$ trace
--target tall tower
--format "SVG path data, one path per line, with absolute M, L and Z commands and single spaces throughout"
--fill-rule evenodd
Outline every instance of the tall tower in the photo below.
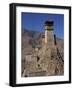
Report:
M 52 21 L 46 21 L 45 24 L 45 44 L 49 44 L 49 46 L 55 45 L 54 44 L 54 31 L 53 33 L 54 27 L 54 22 Z

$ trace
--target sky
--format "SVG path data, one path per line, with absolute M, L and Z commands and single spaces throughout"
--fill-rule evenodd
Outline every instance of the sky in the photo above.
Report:
M 63 39 L 64 37 L 64 15 L 62 14 L 50 14 L 46 13 L 48 14 L 42 13 L 30 13 L 22 12 L 21 17 L 21 26 L 22 30 L 26 29 L 32 31 L 44 32 L 45 31 L 44 26 L 45 21 L 51 20 L 54 21 L 54 32 L 56 35 L 58 37 Z

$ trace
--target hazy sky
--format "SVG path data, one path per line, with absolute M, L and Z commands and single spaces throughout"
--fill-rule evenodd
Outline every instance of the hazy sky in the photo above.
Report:
M 25 29 L 27 29 L 31 31 L 31 30 L 35 31 L 33 30 L 41 32 L 45 31 L 44 30 L 44 25 L 45 21 L 50 20 L 54 21 L 54 33 L 55 33 L 57 37 L 62 38 L 64 37 L 64 15 L 62 14 L 51 14 L 37 13 L 26 13 L 22 12 L 21 17 L 21 22 L 22 30 Z

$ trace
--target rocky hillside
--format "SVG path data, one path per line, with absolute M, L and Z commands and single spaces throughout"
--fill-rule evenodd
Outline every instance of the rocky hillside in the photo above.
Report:
M 57 47 L 56 51 L 54 50 L 51 51 L 53 51 L 51 55 L 52 55 L 50 59 L 50 57 L 48 45 L 46 51 L 44 51 L 45 49 L 45 44 L 43 48 L 41 43 L 42 41 L 42 37 L 41 37 L 43 33 L 40 32 L 27 30 L 25 29 L 26 30 L 22 30 L 22 75 L 21 73 L 22 77 L 29 76 L 43 76 L 47 75 L 45 76 L 49 75 L 48 76 L 52 75 L 50 76 L 55 75 L 63 75 L 64 71 L 64 40 L 59 38 L 56 38 L 56 44 L 57 42 L 56 49 Z M 39 44 L 41 48 L 42 47 L 38 52 L 37 55 L 35 51 L 35 46 L 36 48 Z M 25 55 L 26 56 L 29 55 L 28 57 L 26 57 L 28 60 L 25 60 Z M 31 60 L 30 56 L 32 55 L 34 55 L 34 56 Z M 55 54 L 54 52 L 55 51 Z
M 40 32 L 35 31 L 31 31 L 24 29 L 26 30 L 22 30 L 22 50 L 26 48 L 31 48 L 29 49 L 36 47 L 37 45 L 41 45 L 41 37 L 42 33 Z M 64 40 L 59 38 L 56 38 L 57 46 L 60 50 L 61 51 L 63 52 L 64 48 Z

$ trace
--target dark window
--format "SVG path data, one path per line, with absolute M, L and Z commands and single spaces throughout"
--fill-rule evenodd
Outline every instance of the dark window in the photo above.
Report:
M 39 69 L 40 68 L 40 64 L 38 64 Z
M 56 35 L 54 35 L 54 43 L 56 46 Z
M 37 56 L 37 62 L 38 62 L 40 58 Z

